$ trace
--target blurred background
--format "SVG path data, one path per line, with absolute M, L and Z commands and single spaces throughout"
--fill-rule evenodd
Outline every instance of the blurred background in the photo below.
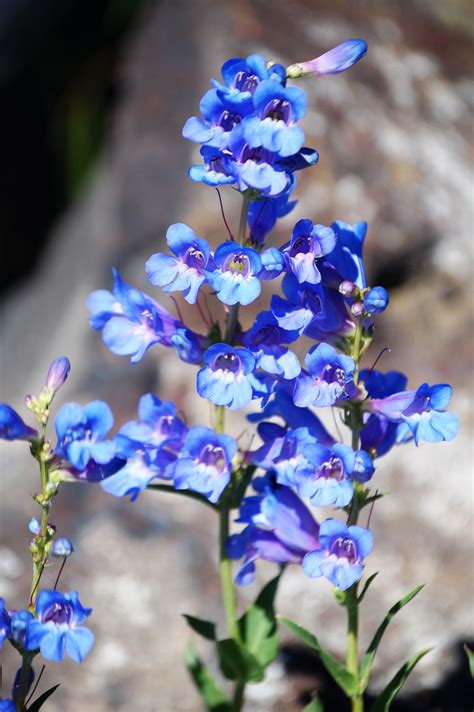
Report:
M 369 41 L 369 55 L 346 74 L 304 82 L 310 105 L 303 123 L 309 144 L 320 151 L 320 162 L 299 179 L 297 208 L 274 232 L 275 245 L 285 241 L 295 221 L 304 216 L 326 224 L 336 219 L 370 222 L 365 254 L 370 282 L 389 288 L 392 304 L 380 321 L 373 357 L 384 347 L 391 347 L 379 367 L 406 371 L 414 388 L 424 381 L 453 383 L 456 392 L 452 408 L 464 423 L 454 443 L 406 447 L 379 461 L 377 488 L 392 495 L 376 504 L 372 520 L 376 543 L 367 571 L 382 570 L 363 607 L 362 642 L 366 642 L 388 607 L 421 581 L 427 586 L 393 624 L 380 651 L 371 692 L 377 692 L 407 657 L 428 644 L 436 647 L 415 670 L 395 710 L 468 711 L 473 707 L 462 643 L 474 639 L 472 412 L 472 202 L 473 7 L 469 0 L 272 0 L 97 0 L 92 4 L 73 0 L 3 0 L 0 13 L 0 151 L 0 230 L 5 243 L 0 285 L 2 320 L 1 398 L 21 411 L 24 394 L 40 391 L 50 360 L 66 353 L 74 368 L 56 403 L 104 398 L 111 404 L 118 425 L 134 416 L 138 396 L 150 390 L 179 404 L 192 424 L 206 422 L 207 408 L 194 392 L 194 370 L 157 346 L 136 366 L 110 354 L 88 326 L 85 302 L 91 290 L 111 287 L 111 265 L 118 267 L 126 279 L 172 308 L 170 301 L 145 282 L 144 261 L 162 247 L 167 226 L 184 221 L 215 244 L 226 238 L 215 191 L 187 179 L 187 168 L 198 157 L 195 147 L 181 138 L 181 128 L 225 59 L 257 52 L 286 65 L 315 57 L 348 38 L 361 37 Z M 193 502 L 150 492 L 133 504 L 107 496 L 95 486 L 64 485 L 54 505 L 54 520 L 62 534 L 71 538 L 77 550 L 62 576 L 62 590 L 78 589 L 84 604 L 92 606 L 96 646 L 84 666 L 50 664 L 40 686 L 63 683 L 46 707 L 53 712 L 132 710 L 139 712 L 197 712 L 201 707 L 181 660 L 188 633 L 181 612 L 212 619 L 220 609 L 213 516 Z M 1 447 L 0 592 L 13 607 L 26 599 L 30 578 L 27 523 L 36 508 L 27 494 L 37 488 L 37 473 L 21 442 Z M 247 712 L 280 712 L 301 710 L 316 687 L 330 712 L 346 709 L 316 664 L 283 630 L 283 650 L 263 685 L 249 687 Z M 345 630 L 328 584 L 309 581 L 297 567 L 287 570 L 278 597 L 279 610 L 318 632 L 322 642 L 337 655 L 345 648 Z M 228 221 L 236 225 L 239 206 L 233 191 L 222 191 Z M 13 673 L 13 658 L 3 649 L 5 688 Z M 229 428 L 237 434 L 246 426 L 241 416 L 232 416 Z M 262 564 L 258 580 L 267 580 L 275 570 Z M 255 597 L 257 586 L 242 591 L 243 602 Z M 264 308 L 269 292 L 254 307 Z

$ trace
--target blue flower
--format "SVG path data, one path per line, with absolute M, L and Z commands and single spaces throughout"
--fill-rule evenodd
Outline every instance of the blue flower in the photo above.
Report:
M 363 567 L 363 560 L 371 552 L 373 545 L 373 539 L 370 531 L 359 526 L 348 526 L 336 519 L 328 519 L 321 523 L 319 532 L 320 550 L 308 553 L 303 559 L 303 568 L 308 577 L 315 578 L 323 576 L 342 591 L 346 590 L 361 578 Z
M 364 412 L 363 417 L 364 425 L 360 432 L 361 443 L 363 450 L 371 452 L 378 457 L 384 456 L 398 440 L 398 434 L 401 428 L 405 428 L 404 424 L 393 422 L 379 413 L 370 413 Z M 407 380 L 405 375 L 396 371 L 384 373 L 374 370 L 373 371 L 363 370 L 360 374 L 359 379 L 367 391 L 370 399 L 381 399 L 398 392 L 402 391 L 406 388 Z
M 255 148 L 261 146 L 283 157 L 292 156 L 300 150 L 304 141 L 304 132 L 296 123 L 304 116 L 307 103 L 305 93 L 300 89 L 293 87 L 287 88 L 270 79 L 262 81 L 258 86 L 254 95 L 254 104 L 257 114 L 243 120 L 244 135 L 249 146 Z
M 34 620 L 33 615 L 27 610 L 21 610 L 12 613 L 11 622 L 11 637 L 17 644 L 24 645 L 24 644 L 29 626 L 32 620 Z
M 293 563 L 301 563 L 305 554 L 319 548 L 319 526 L 305 505 L 290 488 L 276 485 L 270 476 L 262 479 L 261 495 L 246 497 L 242 502 L 238 522 L 250 524 L 242 532 L 231 536 L 227 543 L 227 552 L 232 559 L 239 559 L 245 557 L 244 562 L 235 579 L 238 584 L 245 585 L 251 583 L 255 576 L 255 560 L 262 559 L 280 564 Z M 253 485 L 260 488 L 257 478 Z
M 204 354 L 205 366 L 197 373 L 197 390 L 200 396 L 208 399 L 216 405 L 225 405 L 233 410 L 245 407 L 252 398 L 252 387 L 248 375 L 252 373 L 255 367 L 255 358 L 247 349 L 235 348 L 223 343 L 212 345 Z
M 16 709 L 16 704 L 13 703 L 13 701 L 6 699 L 0 699 L 0 712 L 16 712 L 17 708 Z
M 140 290 L 135 289 L 123 281 L 117 271 L 113 270 L 115 280 L 112 293 L 105 290 L 98 290 L 89 295 L 88 306 L 92 314 L 90 321 L 92 328 L 96 330 L 102 330 L 102 336 L 105 344 L 115 355 L 130 355 L 132 364 L 138 362 L 152 345 L 159 343 L 166 346 L 172 346 L 172 337 L 178 328 L 183 328 L 183 324 Z
M 0 598 L 0 650 L 2 649 L 3 643 L 5 639 L 11 637 L 11 617 L 6 608 L 5 607 L 5 602 L 3 598 Z
M 312 449 L 316 444 L 316 439 L 310 435 L 307 427 L 301 427 L 284 433 L 281 437 L 268 440 L 262 447 L 252 454 L 252 462 L 265 469 L 275 470 L 277 481 L 281 484 L 294 486 L 297 481 L 311 475 L 314 468 L 311 459 Z
M 82 625 L 93 609 L 84 608 L 79 600 L 77 592 L 71 592 L 67 594 L 49 590 L 44 590 L 39 593 L 36 604 L 37 619 L 32 619 L 28 626 L 25 644 L 27 650 L 40 650 L 42 657 L 51 662 L 62 662 L 66 653 L 75 663 L 81 663 L 93 646 L 94 637 L 91 631 Z
M 362 253 L 367 230 L 367 222 L 357 222 L 352 226 L 342 221 L 336 221 L 331 226 L 335 233 L 336 237 L 336 244 L 327 261 L 336 271 L 340 277 L 340 281 L 350 281 L 354 283 L 361 289 L 365 289 L 367 286 L 363 261 Z
M 389 304 L 389 295 L 386 289 L 380 286 L 378 286 L 370 289 L 363 298 L 363 302 L 366 313 L 370 315 L 383 313 Z
M 78 470 L 84 470 L 90 460 L 103 465 L 109 463 L 115 455 L 115 448 L 112 441 L 103 440 L 113 425 L 113 415 L 108 405 L 101 401 L 93 401 L 83 408 L 75 403 L 68 403 L 62 406 L 55 417 L 55 425 L 58 441 L 55 451 L 57 455 L 66 459 Z
M 231 130 L 242 120 L 242 110 L 246 107 L 238 107 L 224 100 L 215 87 L 206 92 L 200 102 L 200 109 L 203 119 L 195 116 L 189 118 L 186 122 L 182 132 L 183 137 L 190 140 L 218 148 L 226 148 Z M 251 102 L 247 104 L 247 109 L 252 109 Z
M 253 111 L 254 106 L 253 97 L 260 83 L 268 78 L 274 82 L 284 84 L 286 80 L 286 71 L 281 65 L 277 64 L 267 67 L 266 59 L 258 55 L 251 55 L 245 60 L 241 58 L 232 58 L 226 61 L 222 67 L 222 76 L 224 80 L 224 85 L 214 80 L 213 84 L 218 89 L 218 95 L 229 104 L 234 106 L 242 113 Z
M 0 406 L 0 439 L 9 440 L 34 440 L 38 435 L 36 430 L 26 425 L 19 414 L 10 406 L 8 404 L 2 403 Z
M 228 305 L 240 304 L 247 305 L 254 301 L 260 294 L 261 290 L 260 282 L 257 276 L 262 268 L 260 256 L 256 251 L 250 248 L 243 247 L 237 243 L 229 241 L 220 245 L 217 249 L 214 256 L 216 268 L 213 272 L 206 270 L 205 274 L 211 286 L 215 290 L 220 301 Z
M 286 379 L 292 379 L 299 375 L 301 368 L 297 356 L 284 345 L 295 341 L 299 336 L 298 332 L 285 331 L 279 327 L 277 321 L 271 312 L 260 312 L 257 317 L 252 328 L 241 336 L 241 341 L 254 355 L 256 359 L 256 366 L 268 372 L 282 377 Z
M 334 250 L 336 242 L 336 236 L 332 228 L 321 225 L 314 225 L 312 221 L 307 219 L 303 219 L 297 222 L 293 230 L 290 243 L 282 249 L 287 258 L 290 269 L 295 275 L 299 283 L 307 282 L 311 284 L 318 284 L 321 280 L 321 274 L 318 269 L 316 261 Z
M 305 362 L 309 374 L 303 373 L 296 379 L 293 397 L 296 405 L 304 407 L 311 405 L 320 407 L 333 405 L 339 398 L 344 397 L 347 384 L 352 380 L 355 364 L 354 360 L 349 356 L 338 354 L 333 347 L 324 342 L 311 348 L 306 357 Z
M 169 401 L 163 403 L 159 398 L 150 393 L 142 396 L 139 401 L 138 410 L 138 420 L 130 421 L 121 427 L 119 434 L 137 442 L 154 454 L 163 447 L 179 452 L 187 432 L 187 428 L 183 421 L 177 417 L 175 404 Z
M 364 40 L 358 39 L 349 39 L 318 57 L 312 60 L 294 64 L 287 68 L 287 76 L 290 78 L 296 78 L 306 76 L 321 76 L 329 74 L 336 74 L 345 71 L 351 67 L 363 57 L 367 51 L 367 44 Z
M 450 441 L 457 435 L 459 428 L 459 418 L 444 410 L 449 404 L 452 394 L 452 387 L 447 384 L 439 384 L 430 386 L 426 383 L 420 386 L 417 391 L 404 391 L 393 394 L 385 398 L 366 401 L 367 410 L 383 416 L 392 422 L 403 423 L 405 427 L 400 427 L 397 432 L 397 441 L 401 442 L 411 433 L 417 445 L 421 439 L 430 442 Z
M 291 187 L 282 195 L 275 198 L 265 198 L 249 201 L 248 222 L 250 230 L 250 238 L 253 245 L 262 246 L 266 236 L 274 227 L 278 219 L 288 214 L 296 205 L 298 201 L 289 201 L 293 186 L 289 186 Z
M 255 189 L 263 196 L 275 197 L 281 195 L 291 187 L 291 180 L 287 172 L 279 163 L 278 156 L 273 152 L 261 147 L 251 147 L 248 143 L 245 136 L 246 119 L 233 130 L 229 143 L 229 149 L 232 154 L 232 165 L 231 169 L 239 190 L 243 192 L 249 188 Z
M 65 537 L 58 537 L 53 543 L 51 549 L 51 555 L 55 557 L 59 557 L 66 558 L 70 556 L 73 552 L 74 548 L 71 541 Z
M 202 426 L 195 426 L 188 432 L 181 452 L 177 461 L 174 473 L 174 485 L 176 489 L 191 489 L 205 495 L 210 502 L 216 503 L 230 480 L 231 472 L 231 462 L 237 451 L 237 445 L 234 439 L 227 435 L 219 435 L 209 428 Z
M 214 147 L 205 145 L 201 148 L 200 153 L 205 161 L 205 165 L 198 165 L 192 166 L 189 170 L 189 175 L 191 179 L 197 182 L 202 182 L 213 187 L 221 185 L 232 184 L 237 182 L 233 171 L 233 167 L 232 153 L 227 149 L 225 153 Z
M 166 236 L 168 245 L 175 256 L 159 253 L 152 255 L 146 263 L 145 268 L 149 281 L 154 285 L 162 287 L 164 292 L 182 291 L 185 299 L 192 305 L 196 302 L 198 293 L 206 278 L 204 272 L 208 265 L 211 252 L 209 244 L 206 240 L 196 237 L 194 231 L 185 224 L 180 223 L 169 226 Z

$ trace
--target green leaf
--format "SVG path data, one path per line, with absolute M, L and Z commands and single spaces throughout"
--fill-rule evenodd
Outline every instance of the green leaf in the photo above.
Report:
M 34 701 L 30 707 L 28 707 L 28 712 L 38 712 L 43 705 L 52 694 L 56 691 L 60 684 L 58 683 L 45 692 L 39 697 Z
M 393 617 L 421 591 L 424 585 L 419 585 L 403 598 L 399 601 L 390 609 L 377 630 L 362 660 L 360 670 L 360 678 L 359 691 L 363 692 L 367 687 L 373 662 L 379 645 L 385 631 Z
M 321 647 L 316 637 L 311 633 L 291 620 L 278 616 L 286 626 L 305 643 L 310 647 L 317 652 L 323 664 L 334 680 L 349 698 L 357 695 L 357 685 L 355 677 L 349 672 L 345 666 L 340 663 Z
M 183 616 L 187 621 L 190 627 L 197 633 L 208 640 L 215 641 L 216 639 L 216 627 L 214 623 L 192 616 L 188 614 L 183 614 Z
M 305 706 L 302 712 L 324 712 L 324 708 L 322 703 L 316 693 L 313 698 L 309 704 Z
M 246 648 L 256 659 L 264 669 L 277 656 L 279 644 L 279 638 L 273 605 L 280 577 L 280 575 L 269 582 L 262 590 L 254 603 L 239 620 L 239 625 L 242 639 Z
M 221 670 L 225 677 L 232 680 L 259 682 L 264 679 L 264 672 L 262 667 L 254 655 L 249 652 L 243 644 L 233 639 L 228 638 L 217 642 L 217 649 Z
M 420 660 L 433 649 L 429 648 L 419 652 L 411 658 L 402 666 L 383 691 L 377 698 L 371 709 L 371 712 L 389 712 L 391 704 L 402 687 L 411 672 Z
M 474 680 L 474 653 L 469 647 L 466 643 L 463 647 L 465 651 L 468 658 L 469 668 L 471 676 Z
M 362 590 L 359 595 L 357 601 L 359 605 L 363 600 L 370 586 L 378 574 L 380 572 L 376 572 L 369 577 L 365 583 Z
M 183 496 L 199 501 L 204 504 L 211 508 L 217 512 L 219 511 L 217 505 L 213 504 L 203 495 L 192 490 L 179 490 L 175 489 L 172 485 L 160 484 L 149 484 L 146 489 L 152 490 L 174 494 Z
M 212 712 L 231 712 L 231 704 L 213 676 L 197 655 L 195 647 L 193 643 L 189 642 L 186 649 L 186 665 L 200 694 L 206 709 Z
M 242 499 L 256 469 L 256 467 L 252 465 L 249 465 L 243 469 L 240 469 L 237 474 L 238 474 L 237 484 L 234 491 L 232 501 L 232 505 L 235 509 L 239 507 Z

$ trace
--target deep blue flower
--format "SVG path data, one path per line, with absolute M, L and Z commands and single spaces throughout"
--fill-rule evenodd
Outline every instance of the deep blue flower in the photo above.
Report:
M 213 84 L 217 89 L 219 97 L 227 103 L 236 107 L 240 113 L 247 113 L 253 110 L 254 106 L 253 97 L 260 83 L 269 78 L 278 85 L 278 83 L 284 84 L 286 80 L 286 71 L 279 63 L 268 67 L 265 59 L 259 55 L 251 55 L 245 60 L 241 58 L 232 58 L 226 61 L 222 67 L 223 84 L 214 80 Z
M 189 175 L 191 179 L 197 182 L 202 182 L 213 187 L 221 185 L 232 184 L 237 182 L 233 170 L 233 165 L 232 154 L 229 149 L 224 152 L 214 147 L 205 145 L 201 148 L 200 153 L 204 159 L 205 165 L 194 165 L 189 170 Z
M 351 67 L 363 57 L 367 51 L 367 44 L 364 40 L 358 39 L 349 39 L 314 59 L 299 63 L 294 64 L 287 68 L 287 76 L 290 78 L 296 78 L 306 76 L 321 76 L 329 74 L 336 74 L 345 71 Z
M 269 373 L 278 375 L 286 379 L 292 379 L 299 375 L 301 367 L 297 356 L 284 345 L 291 343 L 299 337 L 299 333 L 282 330 L 271 312 L 261 312 L 257 316 L 253 326 L 241 336 L 241 341 L 254 355 L 256 359 L 256 366 Z
M 188 433 L 174 471 L 174 485 L 176 489 L 191 489 L 197 492 L 204 494 L 209 501 L 216 503 L 230 480 L 231 472 L 231 462 L 237 451 L 237 445 L 234 439 L 227 435 L 219 435 L 209 428 L 202 426 L 195 426 Z
M 373 545 L 373 539 L 370 531 L 359 526 L 348 526 L 336 519 L 328 519 L 321 523 L 319 532 L 320 550 L 308 553 L 303 559 L 303 568 L 308 577 L 315 578 L 323 576 L 342 591 L 346 590 L 361 578 L 363 567 L 363 560 L 371 552 Z
M 397 441 L 403 441 L 411 432 L 417 445 L 421 439 L 430 442 L 449 441 L 457 435 L 459 428 L 459 418 L 445 411 L 451 399 L 452 393 L 452 387 L 447 384 L 439 384 L 431 386 L 425 383 L 420 386 L 417 391 L 402 391 L 381 399 L 374 399 L 366 402 L 367 410 L 383 416 L 392 422 L 403 423 L 404 427 L 399 428 L 397 434 Z
M 305 505 L 289 487 L 275 485 L 270 477 L 263 478 L 262 494 L 245 498 L 242 502 L 238 522 L 250 524 L 242 532 L 231 536 L 227 543 L 227 552 L 232 559 L 239 559 L 245 557 L 244 562 L 235 579 L 238 584 L 243 585 L 251 583 L 255 576 L 255 560 L 262 559 L 280 564 L 293 563 L 301 563 L 305 554 L 319 548 L 319 526 Z
M 28 629 L 30 624 L 33 619 L 33 615 L 27 610 L 20 610 L 12 613 L 11 620 L 11 637 L 17 644 L 24 645 Z
M 311 348 L 306 357 L 305 362 L 308 372 L 300 374 L 296 381 L 293 397 L 296 405 L 304 407 L 311 405 L 320 407 L 333 405 L 337 400 L 345 395 L 345 388 L 352 379 L 355 363 L 351 357 L 340 354 L 330 345 L 322 343 Z
M 13 702 L 17 703 L 19 694 L 22 677 L 22 666 L 16 671 L 12 688 L 12 698 Z M 26 686 L 26 694 L 28 694 L 30 690 L 35 677 L 35 673 L 33 667 L 31 667 L 29 672 L 28 679 Z M 0 712 L 5 712 L 5 710 L 9 710 L 12 708 L 6 707 L 2 707 L 2 701 L 0 701 Z M 14 709 L 16 710 L 16 706 Z
M 267 234 L 273 229 L 278 219 L 288 214 L 296 206 L 297 200 L 289 201 L 293 186 L 291 186 L 284 194 L 275 198 L 264 198 L 250 201 L 248 213 L 248 223 L 250 230 L 250 237 L 252 244 L 259 246 L 263 245 Z
M 283 86 L 273 80 L 264 80 L 257 88 L 254 95 L 254 104 L 256 111 L 256 115 L 244 119 L 244 136 L 250 147 L 255 148 L 261 146 L 283 157 L 292 156 L 300 150 L 304 141 L 304 132 L 296 123 L 305 115 L 307 102 L 305 93 L 299 88 Z
M 11 617 L 6 608 L 5 607 L 5 602 L 3 598 L 0 598 L 0 650 L 2 649 L 3 643 L 5 639 L 11 637 Z
M 255 250 L 242 246 L 235 242 L 229 241 L 220 245 L 215 252 L 215 270 L 204 272 L 211 286 L 215 290 L 220 301 L 228 305 L 240 304 L 247 305 L 254 301 L 260 295 L 261 289 L 260 281 L 257 276 L 262 268 L 260 256 Z
M 314 468 L 311 459 L 312 450 L 317 441 L 310 434 L 306 427 L 301 427 L 282 434 L 282 436 L 270 439 L 260 448 L 252 454 L 252 462 L 258 466 L 268 470 L 275 470 L 277 481 L 281 484 L 293 486 L 300 480 L 310 476 Z
M 13 701 L 6 699 L 0 699 L 0 712 L 16 712 L 17 708 Z
M 400 424 L 392 421 L 380 414 L 364 412 L 363 417 L 364 425 L 360 432 L 361 445 L 364 450 L 369 451 L 378 457 L 384 456 L 398 440 L 398 434 L 401 428 L 405 428 L 404 423 Z M 407 384 L 407 377 L 402 373 L 395 371 L 384 373 L 374 370 L 364 370 L 360 372 L 359 379 L 367 391 L 370 399 L 381 399 L 405 389 Z
M 77 482 L 92 483 L 100 482 L 118 472 L 125 464 L 125 460 L 119 457 L 115 457 L 108 463 L 103 465 L 96 463 L 93 459 L 89 460 L 85 468 L 81 470 L 76 469 L 67 463 L 62 463 L 62 467 L 58 472 L 62 481 L 77 483 Z
M 363 298 L 363 303 L 367 314 L 371 315 L 383 313 L 389 304 L 389 295 L 386 289 L 380 286 L 378 286 L 370 289 Z
M 163 402 L 153 394 L 145 394 L 140 398 L 138 406 L 138 420 L 130 421 L 121 427 L 119 433 L 141 444 L 150 452 L 154 454 L 160 449 L 166 446 L 169 449 L 178 452 L 182 445 L 187 432 L 187 428 L 183 421 L 176 415 L 176 405 L 170 401 Z
M 55 425 L 58 441 L 55 451 L 57 455 L 69 461 L 73 467 L 79 470 L 84 470 L 91 459 L 100 464 L 107 464 L 112 460 L 115 454 L 115 448 L 113 442 L 104 438 L 113 426 L 113 415 L 108 405 L 101 401 L 94 401 L 83 407 L 76 403 L 68 403 L 62 406 L 55 417 Z
M 94 637 L 91 631 L 82 625 L 93 609 L 84 608 L 79 600 L 77 592 L 71 592 L 67 594 L 49 590 L 44 590 L 39 593 L 36 602 L 37 619 L 33 618 L 28 625 L 25 646 L 27 650 L 40 650 L 42 656 L 47 660 L 53 662 L 61 662 L 66 654 L 77 663 L 81 663 L 93 646 Z
M 233 410 L 245 407 L 252 398 L 252 386 L 247 376 L 252 373 L 255 367 L 255 358 L 247 349 L 239 348 L 234 348 L 226 344 L 220 343 L 212 346 L 205 352 L 204 357 L 205 366 L 197 373 L 197 390 L 200 396 L 208 399 L 216 405 L 226 405 Z
M 187 328 L 183 327 L 176 329 L 170 339 L 171 345 L 180 359 L 186 363 L 197 365 L 202 364 L 204 351 L 207 347 L 209 343 L 209 339 L 193 332 Z
M 91 312 L 90 322 L 93 329 L 102 331 L 102 336 L 105 344 L 115 355 L 130 355 L 132 364 L 138 362 L 152 345 L 159 343 L 166 346 L 172 346 L 172 337 L 178 329 L 183 328 L 183 324 L 147 295 L 124 282 L 116 270 L 113 270 L 114 276 L 114 285 L 112 293 L 105 290 L 97 290 L 90 295 L 88 301 L 88 307 Z
M 317 260 L 332 252 L 336 243 L 336 236 L 332 228 L 321 225 L 314 225 L 312 221 L 307 219 L 303 219 L 297 222 L 293 230 L 290 243 L 282 249 L 287 258 L 289 266 L 300 284 L 306 282 L 317 285 L 321 280 L 321 274 L 317 266 Z
M 236 106 L 222 98 L 222 94 L 215 88 L 206 92 L 200 102 L 201 118 L 194 116 L 189 118 L 186 122 L 182 132 L 183 137 L 190 140 L 218 148 L 226 148 L 230 133 L 234 127 L 241 121 L 247 110 L 253 110 L 252 101 L 240 107 Z
M 168 246 L 175 256 L 162 253 L 158 253 L 151 256 L 146 263 L 145 268 L 149 281 L 154 285 L 162 287 L 164 292 L 182 291 L 185 299 L 191 304 L 195 303 L 200 289 L 206 279 L 204 271 L 208 266 L 211 250 L 208 242 L 201 238 L 197 238 L 193 230 L 184 224 L 180 223 L 169 226 L 166 236 Z
M 36 438 L 38 434 L 36 430 L 26 425 L 19 414 L 10 406 L 8 404 L 2 403 L 0 405 L 0 439 L 9 440 L 32 440 Z
M 262 280 L 271 280 L 283 274 L 286 270 L 286 260 L 279 248 L 271 247 L 261 253 L 262 270 L 259 274 L 259 278 Z
M 336 221 L 331 226 L 335 233 L 337 239 L 335 247 L 326 260 L 335 269 L 339 276 L 341 281 L 350 281 L 354 283 L 361 289 L 365 289 L 367 286 L 363 261 L 363 248 L 367 230 L 367 222 L 357 222 L 352 226 L 342 221 Z
M 235 128 L 229 140 L 229 149 L 232 154 L 232 165 L 231 169 L 239 190 L 243 192 L 249 188 L 256 189 L 262 196 L 277 197 L 289 189 L 292 183 L 290 178 L 284 167 L 280 165 L 278 155 L 266 148 L 250 146 L 245 136 L 246 122 L 250 119 L 246 119 Z

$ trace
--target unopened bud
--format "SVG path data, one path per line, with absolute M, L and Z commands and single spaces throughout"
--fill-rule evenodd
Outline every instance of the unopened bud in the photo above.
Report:
M 73 553 L 74 549 L 72 544 L 68 538 L 62 537 L 58 537 L 53 543 L 51 549 L 51 555 L 57 557 L 68 557 Z
M 370 289 L 364 297 L 364 303 L 365 309 L 368 314 L 378 314 L 384 312 L 389 303 L 389 295 L 386 289 L 380 286 L 377 286 Z
M 351 297 L 355 295 L 358 290 L 357 285 L 353 282 L 348 280 L 344 280 L 346 281 L 341 282 L 338 289 L 341 294 L 346 297 Z
M 367 51 L 367 45 L 364 40 L 356 39 L 350 39 L 337 46 L 318 57 L 312 60 L 291 65 L 286 70 L 288 78 L 293 79 L 306 76 L 320 76 L 330 74 L 336 74 L 345 71 L 351 67 L 365 55 Z
M 363 315 L 365 311 L 364 303 L 360 302 L 355 302 L 351 307 L 351 312 L 354 316 L 359 317 Z
M 67 378 L 71 367 L 70 363 L 67 357 L 61 356 L 54 360 L 49 367 L 46 379 L 46 388 L 50 389 L 54 393 L 63 385 Z
M 38 535 L 41 531 L 41 527 L 39 521 L 35 518 L 34 517 L 30 519 L 28 526 L 30 533 L 34 535 Z

